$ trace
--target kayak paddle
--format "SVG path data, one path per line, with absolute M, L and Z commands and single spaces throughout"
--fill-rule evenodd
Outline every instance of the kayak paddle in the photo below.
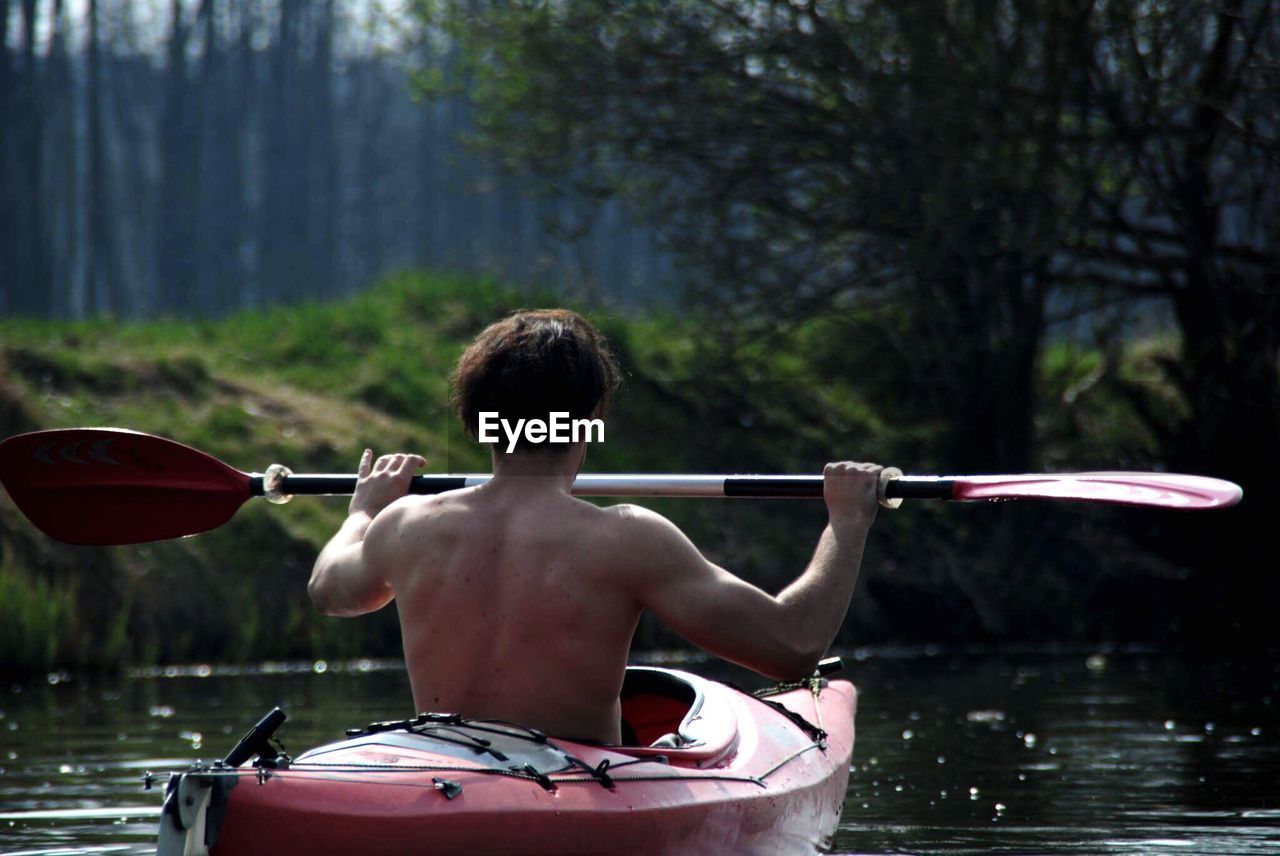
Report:
M 197 534 L 223 525 L 249 498 L 262 497 L 283 503 L 294 495 L 350 495 L 356 487 L 355 474 L 294 474 L 281 465 L 271 465 L 264 474 L 246 474 L 199 450 L 159 436 L 114 428 L 74 428 L 39 431 L 12 436 L 0 443 L 0 479 L 17 506 L 47 535 L 71 544 L 112 545 L 148 542 Z M 893 468 L 881 478 L 881 503 L 894 508 L 904 499 L 979 500 L 1042 499 L 1193 510 L 1229 507 L 1241 501 L 1242 489 L 1231 482 L 1199 476 L 1134 472 L 926 477 L 905 475 Z M 822 498 L 822 475 L 721 475 L 589 474 L 575 479 L 574 496 L 782 498 Z M 432 494 L 485 483 L 490 474 L 420 475 L 413 477 L 410 493 Z

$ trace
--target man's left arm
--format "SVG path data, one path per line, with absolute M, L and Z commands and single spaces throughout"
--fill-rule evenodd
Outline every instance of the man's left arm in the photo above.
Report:
M 383 456 L 373 463 L 371 450 L 366 449 L 360 461 L 357 484 L 346 520 L 322 550 L 315 563 L 308 586 L 308 592 L 315 607 L 324 614 L 336 616 L 355 616 L 380 609 L 394 597 L 392 588 L 374 551 L 366 551 L 367 540 L 377 541 L 376 530 L 372 539 L 367 539 L 371 529 L 394 528 L 396 521 L 383 518 L 374 528 L 374 521 L 385 508 L 407 493 L 414 471 L 426 462 L 419 455 L 399 454 Z

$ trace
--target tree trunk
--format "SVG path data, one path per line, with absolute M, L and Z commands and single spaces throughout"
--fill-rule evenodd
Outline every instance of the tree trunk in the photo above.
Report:
M 68 16 L 63 0 L 55 0 L 52 13 L 53 31 L 50 53 L 49 98 L 55 138 L 58 142 L 51 159 L 49 202 L 52 208 L 51 227 L 51 256 L 58 261 L 50 273 L 50 287 L 53 291 L 51 313 L 59 318 L 76 315 L 72 297 L 72 287 L 79 256 L 78 226 L 79 212 L 78 187 L 78 118 L 74 73 L 67 45 Z
M 192 28 L 183 19 L 183 2 L 175 0 L 171 4 L 172 24 L 168 46 L 161 122 L 161 165 L 156 246 L 159 305 L 169 312 L 183 312 L 198 304 L 200 296 L 199 265 L 199 213 L 201 204 L 202 82 L 199 72 L 194 83 L 189 78 L 187 55 Z M 209 11 L 209 0 L 202 0 L 196 14 L 198 23 Z
M 313 191 L 309 214 L 308 256 L 311 260 L 309 277 L 305 285 L 308 297 L 333 297 L 337 295 L 338 273 L 338 218 L 340 211 L 338 168 L 335 139 L 333 61 L 332 49 L 335 20 L 334 0 L 323 0 L 316 27 L 316 46 L 311 76 L 312 90 L 310 100 L 314 113 L 311 132 L 307 136 L 312 146 L 312 173 L 310 181 Z
M 25 131 L 18 169 L 21 191 L 19 199 L 23 216 L 21 257 L 26 261 L 17 280 L 19 284 L 15 294 L 14 308 L 25 314 L 43 316 L 49 313 L 51 289 L 49 284 L 48 239 L 45 205 L 44 156 L 45 124 L 40 82 L 41 70 L 35 47 L 37 5 L 35 0 L 23 0 L 24 75 L 23 82 L 24 101 L 18 117 Z
M 17 185 L 16 154 L 13 145 L 13 133 L 0 135 L 0 314 L 7 314 L 13 310 L 14 288 L 19 281 L 20 269 L 18 263 L 17 224 L 14 210 L 16 203 L 14 189 Z M 0 116 L 15 117 L 11 91 L 13 75 L 9 46 L 10 3 L 6 0 L 0 0 Z M 11 128 L 17 124 L 11 120 Z
M 304 219 L 308 203 L 305 190 L 306 160 L 299 155 L 306 129 L 300 126 L 302 117 L 298 108 L 298 44 L 301 12 L 299 0 L 281 0 L 276 42 L 271 51 L 271 69 L 264 127 L 265 144 L 263 169 L 265 194 L 260 232 L 260 291 L 266 302 L 289 301 L 300 291 L 297 254 L 305 244 Z
M 100 0 L 90 0 L 88 11 L 89 34 L 88 39 L 88 89 L 86 96 L 88 111 L 88 130 L 87 241 L 89 255 L 85 270 L 83 291 L 86 314 L 91 315 L 124 311 L 119 301 L 112 264 L 113 225 L 109 210 L 110 201 L 107 189 L 107 163 L 102 115 L 104 88 L 102 84 L 102 63 L 100 43 Z

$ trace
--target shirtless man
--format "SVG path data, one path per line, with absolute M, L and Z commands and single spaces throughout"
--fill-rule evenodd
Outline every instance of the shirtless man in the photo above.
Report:
M 348 518 L 317 559 L 308 588 L 315 607 L 328 615 L 355 616 L 397 601 L 406 662 L 416 709 L 516 721 L 554 735 L 620 743 L 620 690 L 633 634 L 642 610 L 647 608 L 691 643 L 777 680 L 810 676 L 843 621 L 854 588 L 866 538 L 876 514 L 879 466 L 846 462 L 826 465 L 823 491 L 830 518 L 805 572 L 774 596 L 708 561 L 676 526 L 660 515 L 632 504 L 601 508 L 570 496 L 570 487 L 584 460 L 586 442 L 535 445 L 524 441 L 510 454 L 504 440 L 492 446 L 493 479 L 482 486 L 431 496 L 405 496 L 410 478 L 426 460 L 410 453 L 374 457 L 365 449 Z M 618 373 L 602 337 L 579 315 L 561 309 L 516 314 L 485 329 L 462 356 L 454 381 L 454 405 L 473 437 L 482 411 L 496 411 L 509 422 L 565 410 L 575 419 L 602 415 Z

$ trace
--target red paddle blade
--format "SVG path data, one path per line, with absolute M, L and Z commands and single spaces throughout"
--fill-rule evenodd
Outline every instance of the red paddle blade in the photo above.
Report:
M 1237 504 L 1243 496 L 1242 488 L 1232 482 L 1208 477 L 1176 474 L 1125 472 L 1093 472 L 1069 474 L 956 477 L 952 497 L 957 500 L 1030 499 L 1070 500 L 1110 504 L 1195 510 L 1223 508 Z
M 250 494 L 250 477 L 198 450 L 164 438 L 120 429 L 102 428 L 79 428 L 40 431 L 13 436 L 0 443 L 0 479 L 17 506 L 38 528 L 55 539 L 74 544 L 108 545 L 138 543 L 191 535 L 220 526 L 231 518 Z

